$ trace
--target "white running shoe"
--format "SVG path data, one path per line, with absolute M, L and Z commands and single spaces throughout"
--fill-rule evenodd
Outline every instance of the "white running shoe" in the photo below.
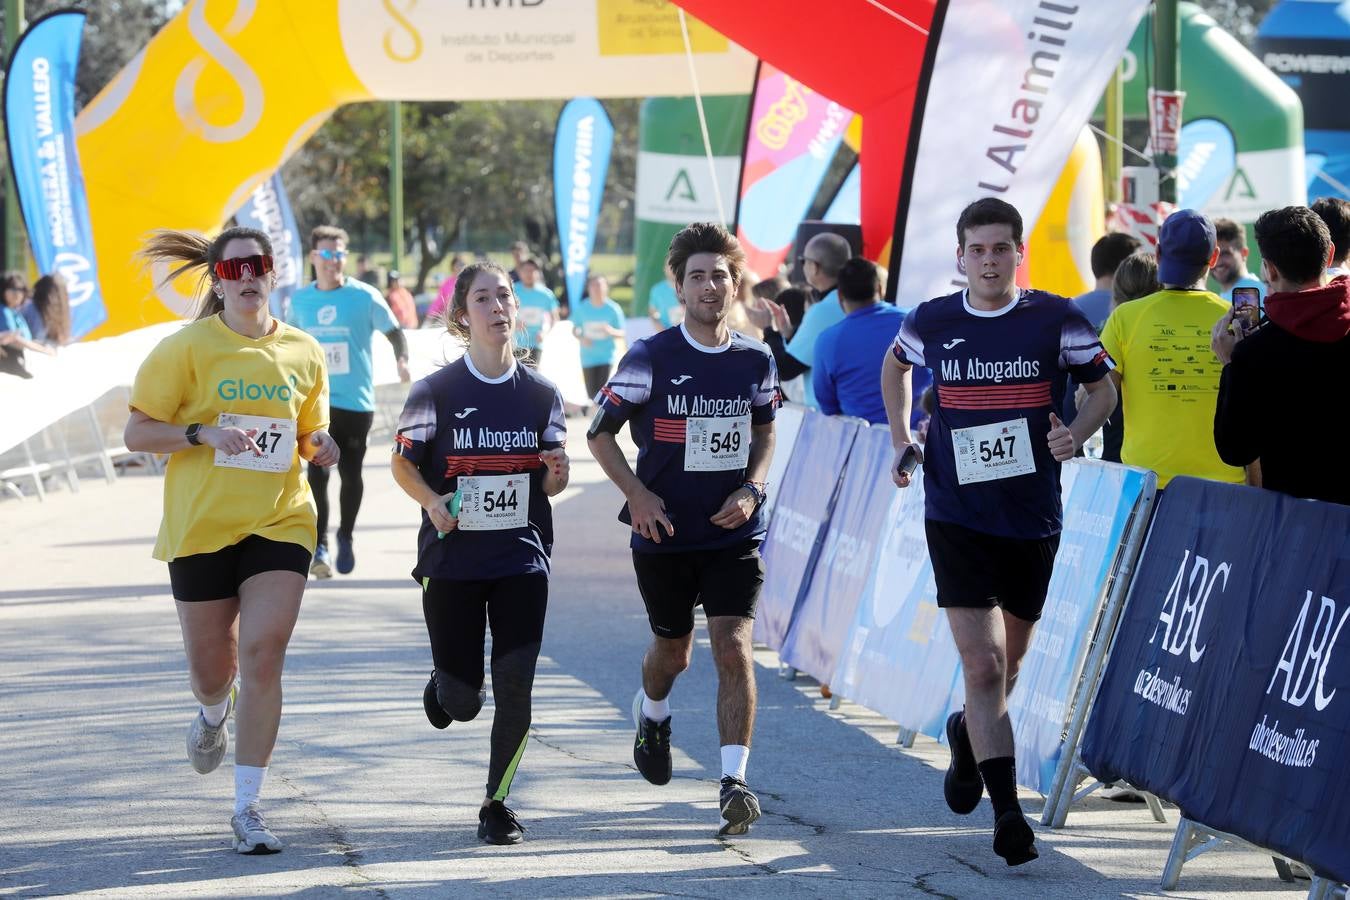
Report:
M 219 725 L 213 727 L 207 723 L 200 709 L 197 713 L 189 729 L 186 741 L 187 755 L 194 770 L 200 774 L 206 774 L 215 770 L 221 763 L 228 749 L 229 743 L 228 721 L 233 712 L 236 698 L 237 686 L 232 686 L 225 714 Z
M 231 823 L 234 835 L 234 848 L 237 853 L 247 855 L 263 855 L 281 852 L 282 844 L 266 825 L 256 804 L 249 804 L 243 812 L 232 816 Z

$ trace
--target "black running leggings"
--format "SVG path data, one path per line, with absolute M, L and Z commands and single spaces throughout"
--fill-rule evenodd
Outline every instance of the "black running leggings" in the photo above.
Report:
M 339 502 L 340 506 L 339 532 L 351 538 L 363 495 L 362 471 L 368 436 L 373 422 L 374 412 L 360 412 L 331 408 L 329 433 L 339 447 L 341 455 L 337 468 L 341 479 Z M 327 492 L 330 471 L 324 467 L 311 464 L 307 468 L 308 480 L 316 502 L 318 544 L 326 547 L 329 512 Z
M 536 664 L 542 640 L 548 593 L 548 577 L 538 572 L 482 581 L 453 581 L 428 578 L 424 587 L 423 604 L 435 668 L 454 677 L 471 691 L 481 690 L 484 678 L 483 658 L 486 627 L 490 623 L 492 638 L 492 690 L 495 708 L 491 737 L 487 795 L 494 799 L 505 800 L 526 745 L 531 719 L 531 696 Z

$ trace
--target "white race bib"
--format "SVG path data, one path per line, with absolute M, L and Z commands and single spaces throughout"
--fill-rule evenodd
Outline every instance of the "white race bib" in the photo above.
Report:
M 607 323 L 596 321 L 590 321 L 583 324 L 583 336 L 592 340 L 592 341 L 608 339 L 610 336 L 607 330 Z
M 530 477 L 528 473 L 488 476 L 462 476 L 458 479 L 461 501 L 457 528 L 468 531 L 506 530 L 527 526 L 530 489 Z
M 519 319 L 527 328 L 537 328 L 542 327 L 548 314 L 543 308 L 530 306 L 522 306 L 519 311 Z
M 953 430 L 952 438 L 958 482 L 964 484 L 995 480 L 1033 473 L 1036 467 L 1026 419 L 1021 418 L 993 424 Z
M 297 437 L 297 428 L 295 420 L 284 419 L 278 420 L 260 416 L 221 413 L 216 424 L 222 428 L 235 427 L 247 432 L 254 429 L 253 440 L 262 452 L 261 456 L 256 455 L 250 450 L 234 455 L 227 455 L 219 449 L 215 450 L 214 466 L 274 473 L 288 472 L 292 466 Z
M 748 466 L 750 438 L 750 416 L 736 416 L 732 417 L 691 417 L 686 420 L 685 471 L 722 471 L 742 469 Z
M 330 375 L 342 375 L 350 373 L 350 366 L 349 351 L 347 341 L 330 343 L 319 343 L 324 353 L 327 369 Z

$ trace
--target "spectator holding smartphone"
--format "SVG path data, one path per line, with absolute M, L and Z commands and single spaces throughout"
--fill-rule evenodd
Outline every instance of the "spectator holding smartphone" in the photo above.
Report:
M 1300 497 L 1350 504 L 1350 473 L 1338 456 L 1318 452 L 1331 425 L 1325 398 L 1312 386 L 1341 383 L 1350 364 L 1350 276 L 1328 277 L 1325 272 L 1334 254 L 1331 237 L 1325 222 L 1309 207 L 1294 206 L 1263 213 L 1254 228 L 1262 259 L 1262 274 L 1271 288 L 1265 302 L 1267 322 L 1249 333 L 1234 326 L 1235 311 L 1227 312 L 1212 329 L 1212 348 L 1223 365 L 1214 420 L 1214 440 L 1219 455 L 1228 465 L 1244 466 L 1260 459 L 1263 487 Z M 1269 428 L 1269 410 L 1281 409 L 1281 428 Z

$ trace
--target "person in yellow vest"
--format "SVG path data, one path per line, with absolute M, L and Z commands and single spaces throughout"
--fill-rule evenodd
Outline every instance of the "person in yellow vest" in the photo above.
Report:
M 276 853 L 282 845 L 260 816 L 259 799 L 277 735 L 282 705 L 281 674 L 288 643 L 297 618 L 316 541 L 316 507 L 300 462 L 332 467 L 341 453 L 328 432 L 327 378 L 323 351 L 313 337 L 270 316 L 268 300 L 276 281 L 268 236 L 253 229 L 231 227 L 212 240 L 200 235 L 167 231 L 154 234 L 142 254 L 147 261 L 170 266 L 169 280 L 192 273 L 204 288 L 193 321 L 158 344 L 142 364 L 133 387 L 124 443 L 129 449 L 170 455 L 164 485 L 164 512 L 153 556 L 167 562 L 185 647 L 192 689 L 200 704 L 187 735 L 187 753 L 194 770 L 205 775 L 219 766 L 229 746 L 229 714 L 236 717 L 234 848 L 244 854 Z
M 1101 333 L 1101 342 L 1117 366 L 1110 374 L 1121 394 L 1126 425 L 1121 452 L 1121 462 L 1157 472 L 1159 490 L 1163 490 L 1174 476 L 1184 475 L 1235 483 L 1244 482 L 1244 470 L 1224 464 L 1214 444 L 1213 423 L 1222 365 L 1209 346 L 1213 325 L 1229 310 L 1229 304 L 1205 288 L 1205 279 L 1218 254 L 1215 226 L 1196 210 L 1182 209 L 1172 214 L 1159 229 L 1158 270 L 1159 291 L 1114 308 Z

